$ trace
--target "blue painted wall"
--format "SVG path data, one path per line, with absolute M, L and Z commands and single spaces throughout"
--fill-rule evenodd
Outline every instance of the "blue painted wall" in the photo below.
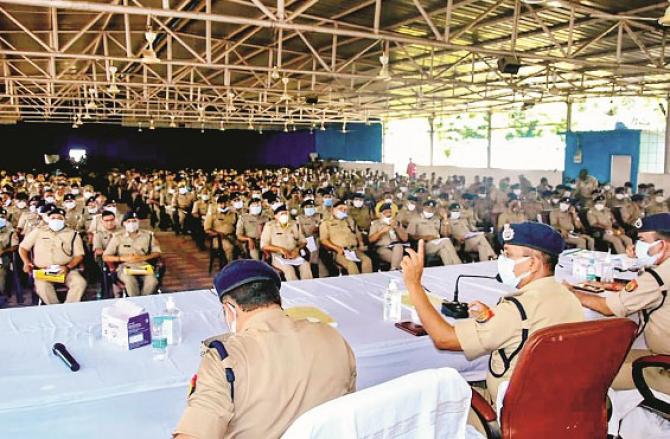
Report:
M 611 155 L 628 155 L 632 156 L 631 182 L 636 188 L 639 166 L 640 144 L 640 130 L 618 129 L 619 130 L 607 131 L 567 132 L 566 137 L 565 166 L 564 177 L 576 179 L 582 167 L 588 169 L 589 173 L 602 182 L 610 181 Z M 583 152 L 582 163 L 578 164 L 574 163 L 573 159 L 576 149 L 580 144 Z
M 315 130 L 315 141 L 316 151 L 322 159 L 332 159 L 352 161 L 366 161 L 381 162 L 382 156 L 382 128 L 381 124 L 347 124 L 347 133 L 341 133 L 342 124 L 330 124 L 325 131 Z

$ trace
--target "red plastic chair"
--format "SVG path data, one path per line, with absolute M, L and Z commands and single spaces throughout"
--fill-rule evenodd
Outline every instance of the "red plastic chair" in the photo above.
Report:
M 645 381 L 643 373 L 645 368 L 652 367 L 659 367 L 670 371 L 670 355 L 651 355 L 639 358 L 633 362 L 633 379 L 636 387 L 644 399 L 640 405 L 642 407 L 653 412 L 667 420 L 670 420 L 670 404 L 662 400 L 656 398 Z
M 504 397 L 501 418 L 498 423 L 495 411 L 481 395 L 473 391 L 472 408 L 484 425 L 488 438 L 545 439 L 605 438 L 607 434 L 607 414 L 606 403 L 607 391 L 620 368 L 634 340 L 637 325 L 628 319 L 617 318 L 557 325 L 537 331 L 530 337 L 521 354 Z

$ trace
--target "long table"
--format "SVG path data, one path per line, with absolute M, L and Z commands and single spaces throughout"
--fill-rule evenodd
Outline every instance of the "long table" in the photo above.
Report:
M 212 291 L 202 290 L 171 294 L 183 314 L 183 343 L 170 348 L 167 361 L 155 361 L 149 346 L 127 352 L 100 339 L 100 309 L 111 304 L 110 300 L 72 304 L 0 310 L 0 390 L 0 437 L 41 438 L 45 437 L 100 438 L 124 435 L 149 438 L 168 437 L 184 407 L 188 381 L 198 368 L 200 340 L 227 331 L 220 304 Z M 469 361 L 459 352 L 438 351 L 428 337 L 415 337 L 395 328 L 393 323 L 382 320 L 382 293 L 392 278 L 402 284 L 401 272 L 379 273 L 283 283 L 281 291 L 284 307 L 312 305 L 322 309 L 336 320 L 338 329 L 351 346 L 357 361 L 359 390 L 417 370 L 440 367 L 453 367 L 469 381 L 484 379 L 486 373 L 487 357 Z M 424 272 L 423 285 L 434 294 L 450 300 L 458 274 L 494 275 L 498 272 L 494 261 L 474 264 L 429 268 Z M 463 301 L 479 300 L 493 306 L 508 289 L 494 280 L 463 278 L 460 284 L 460 294 Z M 50 352 L 54 342 L 63 342 L 82 366 L 80 371 L 72 373 Z M 160 312 L 164 307 L 165 295 L 130 298 L 153 315 Z M 404 309 L 403 318 L 410 319 L 410 310 Z

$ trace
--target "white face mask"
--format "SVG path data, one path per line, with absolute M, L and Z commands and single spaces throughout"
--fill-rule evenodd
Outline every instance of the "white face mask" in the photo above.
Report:
M 188 192 L 186 188 L 179 188 L 179 194 L 184 195 Z
M 513 193 L 518 196 L 521 194 L 521 190 L 519 189 L 515 189 L 514 188 Z
M 393 203 L 393 199 L 391 198 L 387 198 L 384 200 L 386 204 L 391 204 Z
M 624 199 L 624 194 L 618 193 L 614 195 L 617 200 L 621 200 Z
M 227 207 L 219 207 L 219 209 L 218 209 L 220 213 L 224 213 L 228 212 L 229 208 Z
M 524 257 L 520 259 L 516 260 L 507 257 L 502 253 L 497 260 L 498 272 L 501 278 L 503 284 L 507 285 L 516 289 L 522 279 L 527 277 L 532 273 L 527 272 L 519 276 L 515 276 L 514 269 L 516 265 L 530 258 L 528 257 Z
M 50 196 L 45 198 L 45 202 L 49 204 L 53 204 L 55 202 L 55 198 Z
M 408 203 L 407 206 L 408 211 L 410 211 L 410 212 L 415 210 L 416 206 L 416 205 L 412 203 Z
M 559 207 L 562 212 L 567 212 L 570 206 L 570 205 L 566 203 L 561 203 L 559 206 Z
M 71 189 L 70 193 L 73 195 L 79 195 L 80 192 L 79 189 Z
M 404 193 L 400 192 L 396 194 L 396 196 L 398 199 L 402 199 L 403 195 L 403 194 Z
M 433 212 L 423 211 L 423 214 L 426 219 L 429 219 L 433 217 L 434 215 L 434 213 Z
M 388 225 L 392 222 L 392 218 L 390 217 L 386 217 L 384 216 L 381 218 L 384 223 Z
M 233 207 L 237 210 L 239 210 L 243 208 L 244 207 L 244 203 L 241 201 L 236 201 L 233 203 Z
M 660 242 L 660 240 L 655 241 L 651 243 L 643 242 L 645 241 L 637 240 L 635 247 L 635 254 L 637 258 L 639 263 L 644 266 L 651 266 L 655 265 L 660 253 L 655 255 L 649 255 L 649 250 L 654 246 Z
M 552 198 L 551 200 L 552 204 L 558 204 L 560 200 L 561 199 L 556 198 Z
M 26 202 L 22 201 L 20 201 L 17 203 L 17 207 L 20 209 L 25 209 L 26 207 Z
M 486 196 L 486 194 L 484 194 L 480 193 L 479 195 L 478 193 L 478 197 L 481 199 L 484 199 Z
M 96 214 L 97 212 L 98 211 L 96 207 L 90 207 L 87 209 L 88 213 L 92 214 Z
M 4 218 L 0 218 L 0 229 L 4 228 L 6 226 L 7 220 Z
M 656 196 L 655 199 L 657 203 L 662 203 L 664 201 L 664 197 L 662 196 Z
M 93 193 L 89 192 L 84 192 L 84 198 L 88 199 L 89 198 L 93 196 Z
M 289 217 L 287 213 L 283 213 L 279 215 L 278 216 L 278 220 L 280 224 L 285 225 L 288 223 L 289 219 Z
M 602 204 L 596 204 L 595 206 L 596 210 L 601 211 L 603 210 L 605 206 Z
M 37 211 L 37 207 L 34 205 L 30 205 L 29 210 L 31 213 L 35 213 Z
M 347 218 L 348 216 L 347 212 L 339 211 L 341 210 L 335 210 L 333 214 L 336 218 L 342 220 Z
M 354 207 L 359 208 L 361 208 L 363 205 L 364 204 L 362 200 L 354 200 L 353 203 Z
M 315 208 L 313 207 L 307 207 L 303 209 L 305 210 L 304 211 L 306 216 L 309 217 L 313 216 L 315 213 Z
M 138 231 L 139 229 L 139 222 L 132 221 L 128 221 L 124 223 L 124 226 L 125 230 L 129 233 L 134 233 Z
M 76 204 L 75 202 L 69 201 L 65 203 L 64 202 L 64 207 L 69 210 L 75 208 Z
M 202 195 L 201 198 L 204 201 L 208 201 L 210 199 L 209 195 Z
M 51 230 L 55 232 L 58 232 L 64 228 L 64 220 L 53 218 L 55 219 L 49 219 L 48 221 L 48 225 Z
M 262 207 L 257 205 L 252 205 L 254 206 L 250 206 L 249 209 L 250 214 L 254 215 L 258 215 L 261 213 L 262 209 Z

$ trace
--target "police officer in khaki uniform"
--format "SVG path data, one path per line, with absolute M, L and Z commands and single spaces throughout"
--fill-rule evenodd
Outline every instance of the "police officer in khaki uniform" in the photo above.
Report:
M 664 193 L 663 189 L 659 189 L 654 191 L 651 201 L 647 207 L 645 211 L 647 215 L 670 212 L 667 202 L 666 198 L 664 197 Z
M 172 199 L 171 204 L 174 210 L 173 216 L 173 220 L 177 224 L 174 224 L 176 233 L 179 234 L 184 233 L 185 222 L 187 213 L 191 212 L 193 203 L 195 199 L 195 197 L 188 187 L 183 185 L 178 188 L 178 192 Z
M 632 245 L 632 241 L 629 237 L 625 235 L 623 230 L 614 226 L 614 219 L 610 210 L 605 205 L 605 197 L 599 196 L 594 199 L 594 205 L 587 211 L 587 219 L 591 227 L 603 231 L 602 239 L 612 244 L 616 254 L 626 253 L 626 248 Z
M 83 226 L 84 226 L 82 210 L 77 207 L 76 197 L 72 194 L 66 194 L 63 199 L 63 207 L 66 212 L 65 220 L 66 222 L 66 226 L 78 232 L 84 232 Z
M 220 195 L 217 200 L 217 206 L 211 210 L 205 218 L 204 229 L 208 235 L 215 238 L 213 245 L 218 246 L 220 241 L 228 263 L 234 259 L 234 251 L 236 244 L 236 239 L 235 235 L 237 220 L 237 214 L 231 211 L 228 203 L 230 198 L 225 195 Z
M 40 196 L 32 196 L 29 202 L 28 212 L 23 213 L 19 219 L 17 227 L 17 232 L 24 237 L 28 235 L 31 231 L 46 224 L 38 211 L 38 206 L 40 203 Z
M 414 240 L 422 240 L 426 241 L 426 249 L 425 254 L 431 256 L 438 255 L 444 265 L 460 264 L 461 260 L 456 251 L 453 244 L 449 238 L 451 231 L 449 220 L 435 215 L 436 203 L 434 200 L 426 200 L 423 204 L 423 211 L 421 217 L 412 220 L 409 224 L 407 230 L 410 237 Z
M 8 215 L 7 219 L 11 222 L 13 227 L 16 229 L 18 225 L 19 220 L 23 214 L 29 212 L 28 201 L 28 194 L 25 192 L 18 192 L 16 199 L 11 211 L 11 213 L 9 209 L 7 211 Z
M 390 264 L 390 270 L 396 270 L 400 268 L 400 264 L 408 238 L 407 231 L 392 214 L 392 205 L 387 203 L 380 207 L 380 218 L 373 221 L 371 225 L 369 237 L 370 244 L 375 246 L 376 252 L 380 259 Z
M 95 233 L 93 239 L 92 249 L 96 257 L 102 257 L 103 254 L 109 243 L 114 235 L 122 231 L 122 229 L 118 224 L 115 213 L 110 211 L 104 211 L 101 215 L 101 221 L 103 226 L 103 230 L 97 231 Z
M 348 217 L 348 207 L 343 201 L 339 201 L 333 205 L 332 213 L 332 217 L 322 221 L 319 227 L 320 240 L 323 246 L 335 253 L 335 262 L 346 270 L 348 274 L 359 274 L 359 272 L 368 273 L 372 272 L 372 263 L 370 259 L 364 252 L 365 247 L 361 236 L 352 219 Z M 361 265 L 361 270 L 359 271 L 356 261 L 352 261 L 345 256 L 345 249 L 354 252 Z
M 670 212 L 647 216 L 638 223 L 638 241 L 635 248 L 635 254 L 640 264 L 647 267 L 644 273 L 636 279 L 629 282 L 621 292 L 604 297 L 573 291 L 583 305 L 606 316 L 625 317 L 636 313 L 640 315 L 639 333 L 643 334 L 648 350 L 631 350 L 612 385 L 615 390 L 635 389 L 632 377 L 632 363 L 639 357 L 656 354 L 670 355 L 670 301 L 667 297 L 667 289 L 670 284 Z M 666 370 L 654 368 L 646 368 L 644 374 L 646 382 L 654 389 L 670 395 L 670 373 Z
M 263 227 L 268 220 L 262 212 L 262 204 L 260 200 L 253 198 L 249 201 L 248 208 L 248 213 L 238 214 L 239 218 L 236 225 L 236 237 L 241 242 L 246 242 L 249 255 L 252 259 L 260 260 L 260 240 Z
M 398 212 L 395 218 L 402 226 L 406 228 L 413 218 L 414 219 L 420 217 L 420 209 L 417 209 L 419 202 L 418 198 L 414 195 L 409 195 L 406 201 L 403 206 Z
M 451 226 L 452 234 L 453 238 L 461 245 L 466 252 L 477 252 L 479 257 L 479 261 L 482 262 L 497 258 L 494 251 L 483 232 L 479 232 L 471 224 L 467 218 L 463 217 L 461 206 L 457 203 L 452 203 L 449 208 L 450 213 L 449 222 Z
M 27 235 L 19 246 L 19 253 L 24 265 L 24 271 L 29 274 L 35 269 L 42 269 L 57 264 L 66 275 L 65 284 L 68 288 L 66 303 L 79 302 L 86 289 L 86 281 L 75 268 L 83 261 L 84 251 L 82 239 L 76 231 L 65 227 L 65 210 L 58 208 L 54 208 L 48 212 L 48 228 L 36 228 Z M 54 287 L 50 282 L 34 279 L 35 291 L 45 304 L 54 304 L 59 303 Z M 32 260 L 30 253 L 32 249 Z
M 645 196 L 641 194 L 634 194 L 631 198 L 631 202 L 620 208 L 621 213 L 621 217 L 625 225 L 633 227 L 639 219 L 644 217 L 645 213 Z
M 204 342 L 201 364 L 192 381 L 185 410 L 174 432 L 175 439 L 236 438 L 279 438 L 295 419 L 311 408 L 354 391 L 356 378 L 355 358 L 348 344 L 336 330 L 325 324 L 292 319 L 282 311 L 279 291 L 281 282 L 274 270 L 263 262 L 252 260 L 239 260 L 226 265 L 216 277 L 214 282 L 230 332 L 224 335 L 213 337 Z
M 557 324 L 584 321 L 584 311 L 578 300 L 554 278 L 554 269 L 558 256 L 564 250 L 564 242 L 560 235 L 549 226 L 540 223 L 528 222 L 520 224 L 514 224 L 504 227 L 501 238 L 504 243 L 504 253 L 498 258 L 498 271 L 503 283 L 517 290 L 506 296 L 492 309 L 477 301 L 469 304 L 471 318 L 456 321 L 454 326 L 444 320 L 430 302 L 421 284 L 424 246 L 420 241 L 418 252 L 408 250 L 409 255 L 403 259 L 402 266 L 404 282 L 423 325 L 438 349 L 463 351 L 469 360 L 491 353 L 489 371 L 486 379 L 489 402 L 495 402 L 499 383 L 510 378 L 527 337 L 542 328 Z
M 562 198 L 559 203 L 559 209 L 553 209 L 550 213 L 550 225 L 558 231 L 567 243 L 571 244 L 583 249 L 594 250 L 595 240 L 590 236 L 579 232 L 584 229 L 574 207 L 569 198 Z
M 593 193 L 598 187 L 598 180 L 594 177 L 588 174 L 588 169 L 583 169 L 579 171 L 579 176 L 576 182 L 576 197 L 585 204 L 590 204 L 593 198 Z
M 319 277 L 322 278 L 328 277 L 329 273 L 327 268 L 320 257 L 320 247 L 319 226 L 321 221 L 320 216 L 316 211 L 315 205 L 313 199 L 306 199 L 301 205 L 302 213 L 297 216 L 296 220 L 301 231 L 306 240 L 309 242 L 310 238 L 313 239 L 316 250 L 312 250 L 310 253 L 310 264 L 317 264 L 318 268 Z
M 349 207 L 349 215 L 354 221 L 359 230 L 366 235 L 369 233 L 372 221 L 372 215 L 369 206 L 365 204 L 365 195 L 362 193 L 355 193 L 353 196 L 352 206 Z
M 296 222 L 290 219 L 288 209 L 286 205 L 282 204 L 275 209 L 275 216 L 274 221 L 269 221 L 264 225 L 261 236 L 260 243 L 261 249 L 272 254 L 272 266 L 283 272 L 287 281 L 297 280 L 296 270 L 289 260 L 295 260 L 301 258 L 301 250 L 306 246 L 306 241 Z M 310 262 L 303 259 L 301 264 L 297 266 L 300 275 L 300 279 L 311 279 L 312 277 Z
M 7 291 L 6 287 L 7 273 L 8 273 L 7 269 L 10 265 L 11 261 L 11 253 L 18 249 L 19 242 L 19 238 L 11 223 L 8 219 L 6 209 L 0 207 L 0 295 L 5 295 Z
M 544 207 L 541 201 L 539 200 L 537 192 L 535 188 L 530 188 L 527 194 L 523 197 L 521 202 L 522 206 L 522 210 L 525 215 L 527 220 L 532 221 L 542 222 L 542 214 L 544 210 Z
M 519 224 L 527 221 L 526 215 L 524 214 L 522 210 L 520 201 L 517 199 L 516 195 L 512 194 L 507 204 L 506 210 L 501 213 L 498 217 L 497 226 L 498 231 L 502 230 L 505 225 L 515 224 Z
M 153 294 L 158 289 L 158 280 L 155 274 L 137 275 L 126 274 L 125 268 L 141 268 L 151 263 L 160 257 L 161 251 L 160 244 L 152 232 L 139 229 L 139 218 L 135 212 L 128 212 L 123 216 L 122 225 L 125 230 L 114 235 L 103 252 L 103 261 L 107 263 L 121 263 L 117 268 L 117 277 L 123 282 L 129 296 L 148 295 Z M 142 284 L 141 290 L 139 284 L 139 278 L 141 278 Z

